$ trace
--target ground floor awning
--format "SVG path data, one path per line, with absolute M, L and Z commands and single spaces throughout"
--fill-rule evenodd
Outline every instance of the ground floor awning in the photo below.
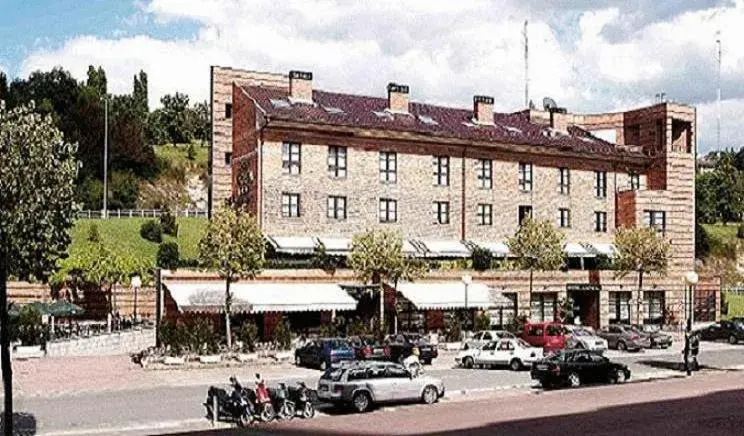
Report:
M 617 250 L 614 244 L 608 243 L 592 243 L 590 244 L 584 244 L 587 250 L 597 255 L 601 255 L 609 257 L 613 257 L 617 254 Z
M 276 252 L 290 254 L 313 254 L 318 244 L 316 238 L 307 236 L 267 236 L 267 238 Z
M 280 283 L 240 282 L 231 284 L 231 289 L 233 297 L 232 311 L 236 313 L 240 312 L 251 313 L 276 312 L 336 311 L 356 310 L 357 302 L 337 284 L 319 283 Z M 218 312 L 224 310 L 225 283 L 214 282 L 208 283 L 166 283 L 166 287 L 176 304 L 180 312 Z
M 427 257 L 452 257 L 465 258 L 471 256 L 471 251 L 467 245 L 460 241 L 456 240 L 421 240 L 420 242 L 424 249 L 425 248 Z
M 441 282 L 427 283 L 423 282 L 411 283 L 401 283 L 397 284 L 397 290 L 419 310 L 441 310 L 462 309 L 466 308 L 466 289 L 463 282 Z M 489 288 L 486 284 L 472 283 L 467 286 L 467 309 L 484 309 L 492 306 Z
M 564 246 L 564 250 L 567 256 L 570 257 L 580 258 L 585 257 L 595 257 L 596 254 L 587 250 L 582 244 L 576 243 L 566 243 Z
M 501 242 L 484 242 L 478 241 L 473 243 L 477 246 L 486 249 L 490 251 L 494 257 L 508 257 L 510 253 L 509 247 L 505 243 Z
M 326 254 L 330 255 L 339 256 L 348 256 L 351 251 L 352 242 L 351 238 L 323 237 L 318 237 L 318 239 L 325 249 Z
M 502 291 L 490 287 L 490 296 L 493 307 L 498 308 L 512 308 L 516 306 L 516 301 L 504 295 Z

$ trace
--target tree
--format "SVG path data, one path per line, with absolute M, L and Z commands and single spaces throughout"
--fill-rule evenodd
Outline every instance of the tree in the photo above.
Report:
M 189 105 L 189 97 L 185 94 L 176 92 L 174 95 L 164 95 L 161 99 L 161 103 L 163 107 L 164 123 L 170 139 L 171 143 L 188 143 L 194 138 L 194 117 Z
M 148 92 L 148 78 L 146 73 L 141 70 L 138 75 L 134 76 L 133 92 L 132 96 L 135 102 L 136 111 L 141 117 L 143 122 L 145 122 L 149 113 Z
M 71 240 L 68 231 L 72 226 L 76 211 L 74 182 L 77 176 L 78 164 L 75 157 L 77 147 L 64 141 L 62 132 L 54 126 L 52 118 L 35 113 L 33 105 L 21 106 L 9 111 L 0 102 L 0 306 L 0 349 L 5 403 L 4 413 L 5 435 L 12 434 L 13 405 L 12 400 L 12 374 L 9 345 L 9 327 L 7 307 L 7 282 L 9 274 L 20 279 L 34 279 L 45 280 L 54 272 L 58 258 L 63 257 Z
M 527 219 L 519 228 L 513 237 L 509 238 L 507 244 L 513 256 L 517 258 L 519 268 L 529 270 L 529 292 L 531 297 L 533 289 L 533 275 L 535 270 L 555 270 L 564 266 L 566 256 L 563 248 L 564 240 L 564 235 L 556 230 L 549 220 L 542 221 Z
M 383 281 L 392 282 L 397 286 L 397 282 L 404 280 L 414 280 L 422 276 L 425 270 L 424 265 L 420 262 L 402 255 L 403 241 L 401 235 L 395 231 L 377 228 L 353 236 L 351 252 L 348 259 L 348 265 L 354 272 L 358 280 L 366 284 L 374 284 L 380 286 L 380 327 L 384 330 L 384 314 Z
M 193 109 L 194 119 L 194 133 L 196 138 L 200 140 L 203 146 L 207 142 L 211 133 L 210 107 L 208 102 L 206 100 L 195 104 Z
M 7 77 L 5 73 L 1 71 L 0 72 L 0 100 L 6 100 L 8 97 L 8 86 Z
M 739 172 L 733 164 L 734 160 L 732 153 L 726 152 L 721 155 L 717 162 L 714 172 L 714 176 L 716 191 L 717 209 L 724 224 L 728 222 L 741 220 L 742 212 L 744 212 L 744 178 Z
M 655 273 L 665 274 L 667 269 L 670 247 L 670 243 L 659 233 L 655 229 L 647 227 L 623 227 L 617 230 L 614 243 L 617 250 L 615 262 L 617 269 L 617 277 L 624 277 L 633 272 L 638 273 L 638 309 L 636 314 L 638 324 L 642 322 L 640 310 L 641 306 L 644 274 Z
M 100 65 L 97 69 L 94 66 L 90 65 L 87 74 L 87 78 L 86 85 L 94 90 L 100 96 L 105 96 L 108 94 L 107 89 L 107 82 L 106 73 Z
M 695 196 L 696 216 L 697 222 L 711 224 L 716 222 L 720 219 L 720 214 L 718 208 L 717 189 L 717 174 L 713 172 L 699 174 L 696 176 L 695 189 Z
M 225 313 L 227 345 L 231 349 L 232 341 L 230 324 L 232 297 L 230 288 L 231 284 L 239 278 L 246 278 L 253 279 L 258 275 L 263 267 L 265 258 L 265 241 L 255 217 L 241 210 L 233 210 L 228 206 L 224 206 L 214 213 L 203 237 L 198 244 L 198 259 L 201 266 L 208 269 L 216 270 L 225 281 Z

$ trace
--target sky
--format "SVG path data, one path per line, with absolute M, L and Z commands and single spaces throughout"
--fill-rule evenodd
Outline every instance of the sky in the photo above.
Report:
M 695 105 L 698 109 L 698 149 L 703 153 L 717 148 L 717 82 L 716 37 L 721 38 L 721 148 L 742 146 L 739 132 L 744 126 L 744 43 L 744 0 L 457 0 L 385 0 L 363 1 L 327 0 L 0 0 L 0 68 L 11 77 L 26 77 L 30 72 L 61 65 L 82 81 L 89 65 L 104 66 L 112 93 L 131 93 L 133 75 L 142 70 L 148 72 L 151 108 L 157 106 L 162 95 L 178 91 L 189 94 L 193 102 L 208 99 L 210 64 L 284 73 L 294 68 L 314 72 L 314 87 L 334 91 L 384 96 L 387 82 L 409 84 L 413 100 L 470 108 L 473 94 L 493 95 L 497 111 L 509 112 L 524 109 L 524 20 L 528 20 L 530 97 L 538 107 L 547 95 L 573 113 L 623 110 L 653 103 L 657 93 L 664 92 L 667 99 Z

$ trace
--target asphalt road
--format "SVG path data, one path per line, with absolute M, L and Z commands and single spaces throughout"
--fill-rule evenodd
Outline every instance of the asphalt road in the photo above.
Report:
M 53 398 L 16 396 L 14 410 L 31 414 L 36 434 L 58 435 L 107 434 L 149 434 L 166 431 L 171 428 L 199 428 L 208 425 L 203 404 L 208 385 L 195 384 L 190 386 L 163 386 L 154 388 L 60 396 Z M 451 368 L 445 360 L 425 369 L 428 374 L 443 379 L 450 398 L 463 393 L 471 395 L 493 391 L 524 390 L 533 384 L 528 371 L 514 372 L 507 370 L 471 370 Z M 678 352 L 649 351 L 644 353 L 628 354 L 612 359 L 628 364 L 634 376 L 669 373 L 674 372 L 681 359 Z M 744 346 L 733 349 L 704 353 L 699 362 L 711 371 L 744 365 Z M 303 380 L 311 386 L 317 384 L 317 376 Z M 287 382 L 299 381 L 291 378 Z

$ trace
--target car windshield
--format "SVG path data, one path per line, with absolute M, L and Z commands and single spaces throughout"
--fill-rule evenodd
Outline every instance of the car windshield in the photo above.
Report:
M 565 352 L 560 351 L 549 354 L 546 358 L 547 360 L 557 362 L 561 362 L 565 361 L 565 356 L 566 356 Z
M 329 340 L 327 341 L 329 349 L 335 349 L 333 350 L 342 349 L 347 349 L 350 347 L 349 346 L 346 342 L 342 340 L 338 340 L 334 339 L 335 340 Z
M 579 336 L 593 336 L 592 332 L 589 331 L 585 329 L 577 329 L 573 331 L 574 335 Z
M 339 368 L 331 368 L 327 370 L 326 370 L 320 378 L 322 380 L 330 380 L 336 382 L 340 380 L 344 373 L 345 369 Z

